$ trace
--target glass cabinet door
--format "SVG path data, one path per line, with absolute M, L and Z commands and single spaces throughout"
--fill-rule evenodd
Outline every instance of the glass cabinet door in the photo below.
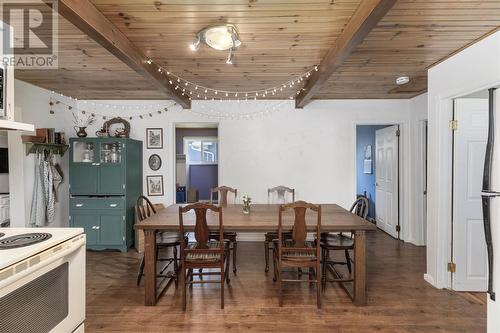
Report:
M 108 195 L 120 195 L 125 193 L 124 164 L 121 159 L 125 157 L 124 153 L 125 147 L 123 142 L 116 140 L 110 139 L 105 141 L 99 142 L 99 180 L 98 193 Z
M 104 142 L 100 143 L 100 163 L 104 163 L 119 164 L 121 163 L 122 153 L 122 145 L 120 142 L 114 141 L 110 141 L 108 142 Z
M 72 150 L 73 154 L 72 159 L 74 163 L 96 163 L 96 148 L 94 142 L 85 140 L 86 141 L 73 141 L 73 145 Z

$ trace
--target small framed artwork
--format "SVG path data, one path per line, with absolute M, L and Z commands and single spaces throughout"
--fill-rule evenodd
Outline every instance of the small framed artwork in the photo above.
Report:
M 147 186 L 148 196 L 162 196 L 164 195 L 163 184 L 163 176 L 161 175 L 156 175 L 154 176 L 147 176 Z
M 159 155 L 155 154 L 154 154 L 149 157 L 148 163 L 151 170 L 156 171 L 160 169 L 162 164 L 162 161 Z
M 163 147 L 163 129 L 161 128 L 147 128 L 146 131 L 146 145 L 147 149 L 162 149 Z

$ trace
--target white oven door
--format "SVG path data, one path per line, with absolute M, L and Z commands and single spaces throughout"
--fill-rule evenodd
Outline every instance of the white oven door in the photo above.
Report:
M 80 235 L 20 262 L 1 272 L 0 277 L 0 332 L 31 332 L 36 333 L 48 332 L 67 333 L 72 332 L 80 326 L 85 318 L 85 235 Z

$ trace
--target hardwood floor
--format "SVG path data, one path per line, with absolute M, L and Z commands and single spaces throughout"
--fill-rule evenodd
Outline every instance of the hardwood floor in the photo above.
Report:
M 457 293 L 433 288 L 422 279 L 425 268 L 425 248 L 402 243 L 379 231 L 367 234 L 367 249 L 368 305 L 364 307 L 355 307 L 340 286 L 330 284 L 323 296 L 323 309 L 317 310 L 315 302 L 315 288 L 306 283 L 301 285 L 296 283 L 285 285 L 284 306 L 279 309 L 277 287 L 272 281 L 272 273 L 264 274 L 263 243 L 239 243 L 238 276 L 231 275 L 231 286 L 225 289 L 225 310 L 220 309 L 219 286 L 210 284 L 196 285 L 188 293 L 187 310 L 185 314 L 181 309 L 180 291 L 171 286 L 155 307 L 144 307 L 143 287 L 136 287 L 135 280 L 140 257 L 133 249 L 125 254 L 114 252 L 87 252 L 87 309 L 86 332 L 220 332 L 224 331 L 285 332 L 486 332 L 486 307 L 484 294 Z

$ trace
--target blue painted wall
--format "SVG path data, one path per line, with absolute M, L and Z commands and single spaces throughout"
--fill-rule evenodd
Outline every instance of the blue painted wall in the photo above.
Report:
M 218 165 L 189 165 L 189 183 L 192 188 L 198 189 L 199 193 L 199 200 L 210 200 L 210 189 L 218 186 Z
M 375 218 L 375 172 L 376 168 L 375 149 L 375 131 L 390 126 L 388 125 L 358 125 L 356 128 L 356 160 L 357 194 L 366 194 L 369 201 L 369 210 L 368 217 Z M 372 174 L 367 174 L 363 173 L 364 169 L 364 164 L 365 148 L 368 144 L 372 146 Z

